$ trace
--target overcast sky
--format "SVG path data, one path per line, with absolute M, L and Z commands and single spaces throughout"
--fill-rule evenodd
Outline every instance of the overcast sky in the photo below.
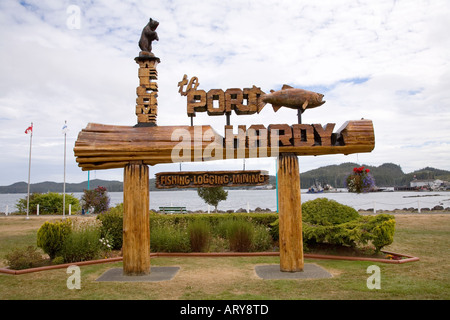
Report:
M 387 162 L 399 164 L 406 173 L 429 166 L 450 170 L 450 9 L 449 0 L 416 1 L 408 0 L 356 1 L 352 0 L 288 1 L 158 0 L 148 1 L 25 1 L 1 0 L 0 8 L 0 185 L 8 185 L 18 181 L 27 181 L 30 139 L 24 132 L 32 121 L 34 125 L 31 170 L 31 182 L 53 181 L 62 182 L 64 170 L 64 136 L 61 130 L 66 120 L 69 128 L 67 135 L 67 183 L 87 181 L 88 173 L 81 171 L 75 160 L 73 149 L 78 133 L 90 123 L 132 126 L 136 124 L 135 108 L 138 66 L 133 59 L 139 54 L 138 41 L 142 30 L 150 17 L 161 22 L 157 30 L 160 40 L 153 43 L 153 52 L 162 60 L 158 67 L 158 125 L 190 125 L 190 120 L 186 114 L 186 98 L 178 93 L 177 83 L 187 74 L 189 78 L 197 76 L 202 90 L 259 87 L 265 92 L 280 89 L 283 84 L 323 93 L 327 102 L 319 108 L 307 110 L 303 116 L 303 123 L 336 123 L 336 131 L 346 120 L 372 119 L 375 130 L 375 149 L 370 153 L 299 157 L 300 172 L 328 165 L 350 162 L 377 166 Z M 296 110 L 282 108 L 276 114 L 268 104 L 259 115 L 230 117 L 232 125 L 250 124 L 296 123 Z M 182 164 L 182 170 L 242 169 L 242 159 L 215 162 Z M 209 124 L 222 135 L 226 120 L 224 116 L 212 117 L 203 113 L 194 118 L 194 125 Z M 275 158 L 245 160 L 246 169 L 264 169 L 275 175 Z M 123 169 L 94 171 L 89 174 L 91 179 L 123 180 Z M 178 163 L 150 167 L 150 173 L 179 170 Z

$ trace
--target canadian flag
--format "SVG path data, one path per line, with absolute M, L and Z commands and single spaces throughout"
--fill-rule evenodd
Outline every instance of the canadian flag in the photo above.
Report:
M 32 133 L 33 127 L 32 123 L 31 126 L 28 127 L 25 131 L 26 134 L 31 133 Z

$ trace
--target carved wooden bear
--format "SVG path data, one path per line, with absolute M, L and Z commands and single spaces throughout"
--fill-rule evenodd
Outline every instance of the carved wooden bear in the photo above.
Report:
M 150 18 L 149 22 L 148 23 L 144 28 L 142 31 L 141 37 L 139 42 L 139 46 L 142 51 L 145 51 L 151 53 L 152 49 L 152 41 L 156 40 L 157 41 L 159 40 L 158 36 L 156 31 L 155 31 L 159 24 L 159 22 Z

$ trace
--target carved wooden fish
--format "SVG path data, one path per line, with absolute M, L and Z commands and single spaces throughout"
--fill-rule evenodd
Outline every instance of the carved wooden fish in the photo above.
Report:
M 322 105 L 327 101 L 321 101 L 324 95 L 322 94 L 302 89 L 297 89 L 285 84 L 280 91 L 275 91 L 271 90 L 271 93 L 262 95 L 259 103 L 257 112 L 259 113 L 267 103 L 272 104 L 274 111 L 277 112 L 282 106 L 293 109 L 298 109 L 302 108 L 304 112 L 304 110 L 308 108 L 314 108 Z

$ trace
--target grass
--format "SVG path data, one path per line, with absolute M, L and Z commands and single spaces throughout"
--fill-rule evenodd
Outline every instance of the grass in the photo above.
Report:
M 97 278 L 110 268 L 121 267 L 122 263 L 113 263 L 85 266 L 81 267 L 81 290 L 68 290 L 66 284 L 69 276 L 64 269 L 53 270 L 21 275 L 12 275 L 0 274 L 0 300 L 33 300 L 40 299 L 57 300 L 61 299 L 76 300 L 111 300 L 115 299 L 130 300 L 166 299 L 173 300 L 185 299 L 190 300 L 230 299 L 237 300 L 294 300 L 301 299 L 376 300 L 381 299 L 404 300 L 430 299 L 437 300 L 450 300 L 450 214 L 396 214 L 396 231 L 393 244 L 384 249 L 419 257 L 421 261 L 403 264 L 390 264 L 376 263 L 381 269 L 381 290 L 371 290 L 367 288 L 366 281 L 369 276 L 365 271 L 374 262 L 318 260 L 305 259 L 305 263 L 314 263 L 321 266 L 334 275 L 332 279 L 302 280 L 261 280 L 254 271 L 255 265 L 266 264 L 279 264 L 279 257 L 199 258 L 176 258 L 158 257 L 151 260 L 152 266 L 179 266 L 180 270 L 173 280 L 153 283 L 95 282 Z M 29 221 L 22 217 L 0 217 L 0 267 L 5 267 L 4 257 L 14 245 L 20 247 L 36 244 L 36 231 L 46 220 L 59 217 L 30 217 Z

